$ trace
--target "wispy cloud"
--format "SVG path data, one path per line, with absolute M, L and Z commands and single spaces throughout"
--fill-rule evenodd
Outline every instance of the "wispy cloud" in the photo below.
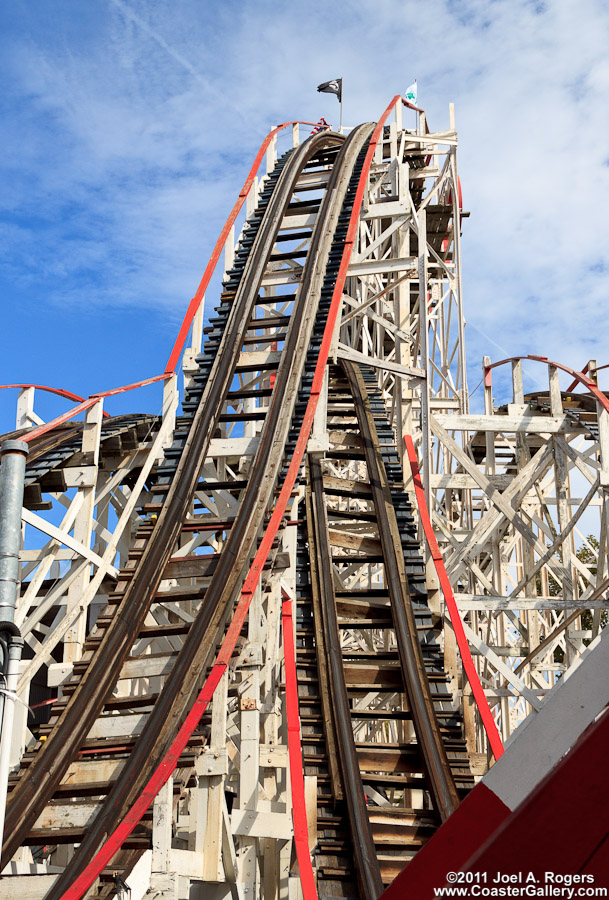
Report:
M 128 18 L 155 41 L 170 57 L 187 71 L 198 81 L 202 84 L 207 86 L 206 81 L 192 64 L 173 48 L 172 48 L 162 36 L 148 25 L 146 21 L 140 16 L 129 6 L 121 0 L 109 0 L 116 7 Z
M 7 88 L 0 102 L 4 126 L 0 200 L 3 242 L 0 277 L 10 296 L 40 309 L 74 309 L 84 317 L 103 308 L 140 310 L 157 329 L 147 334 L 151 356 L 164 358 L 174 324 L 195 288 L 216 236 L 242 182 L 255 148 L 271 125 L 292 118 L 338 118 L 335 97 L 315 93 L 317 83 L 340 74 L 344 79 L 346 123 L 375 119 L 391 95 L 405 89 L 415 76 L 432 129 L 448 127 L 448 101 L 455 100 L 465 205 L 473 213 L 463 226 L 464 279 L 471 365 L 477 369 L 482 352 L 495 354 L 484 333 L 509 353 L 536 352 L 581 366 L 592 355 L 606 362 L 608 339 L 606 273 L 609 268 L 603 199 L 609 187 L 609 61 L 609 9 L 599 0 L 529 2 L 525 0 L 376 0 L 348 0 L 338 6 L 315 0 L 306 5 L 265 0 L 252 4 L 117 0 L 87 5 L 70 0 L 51 11 L 44 0 L 23 0 L 5 8 L 0 67 Z M 24 359 L 8 355 L 1 380 L 10 380 Z M 125 369 L 114 380 L 133 381 L 129 358 L 108 363 Z M 27 345 L 44 347 L 46 336 L 32 323 Z M 111 348 L 117 323 L 109 312 L 107 332 L 99 335 Z M 44 354 L 31 365 L 50 365 Z

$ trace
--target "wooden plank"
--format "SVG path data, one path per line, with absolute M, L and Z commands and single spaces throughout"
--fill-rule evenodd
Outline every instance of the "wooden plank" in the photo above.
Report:
M 292 825 L 291 816 L 285 813 L 244 809 L 233 809 L 230 818 L 233 835 L 246 836 L 250 838 L 270 838 L 288 840 L 292 837 Z
M 125 759 L 92 759 L 86 760 L 84 759 L 71 763 L 61 783 L 63 785 L 71 785 L 75 786 L 93 783 L 109 782 L 115 779 L 125 765 Z
M 455 488 L 460 489 L 481 489 L 478 481 L 468 474 L 462 473 L 454 473 L 452 474 L 432 474 L 430 478 L 431 487 L 437 489 Z M 508 488 L 513 480 L 513 475 L 487 475 L 489 483 L 498 490 L 504 490 Z
M 370 204 L 361 217 L 365 220 L 370 220 L 376 218 L 381 218 L 397 216 L 402 217 L 410 211 L 407 203 L 399 200 L 388 200 L 390 201 Z
M 335 529 L 329 529 L 328 535 L 330 545 L 344 548 L 357 550 L 366 553 L 382 553 L 382 549 L 381 540 Z
M 0 888 L 2 900 L 42 900 L 48 893 L 58 877 L 58 874 L 38 875 L 15 875 L 8 877 L 3 876 L 0 881 Z
M 303 271 L 302 267 L 297 267 L 278 270 L 264 275 L 261 281 L 261 286 L 265 287 L 299 283 Z
M 462 594 L 456 593 L 455 597 L 459 609 L 464 612 L 474 610 L 483 611 L 490 610 L 494 611 L 509 610 L 519 611 L 524 610 L 553 610 L 562 611 L 566 609 L 573 609 L 582 608 L 582 602 L 584 603 L 586 609 L 609 609 L 609 598 L 599 599 L 589 601 L 580 601 L 577 605 L 567 604 L 560 597 L 550 598 L 543 598 L 539 597 L 531 598 L 514 598 L 497 595 L 492 596 L 486 595 Z
M 417 274 L 417 259 L 413 257 L 408 257 L 400 259 L 394 259 L 374 260 L 349 264 L 348 277 L 361 277 L 365 275 L 372 275 L 408 271 L 412 271 L 412 277 L 415 278 Z
M 217 438 L 211 438 L 209 448 L 209 457 L 207 461 L 211 462 L 213 458 L 239 457 L 248 455 L 252 456 L 256 453 L 259 443 L 259 436 L 253 437 Z M 210 482 L 205 485 L 207 491 L 213 490 L 213 482 Z
M 317 776 L 305 775 L 304 778 L 305 803 L 307 817 L 308 839 L 310 852 L 317 846 L 318 822 L 317 791 Z
M 362 600 L 337 597 L 336 604 L 338 615 L 342 617 L 362 617 L 387 618 L 390 614 L 390 602 L 388 597 L 381 601 L 366 601 Z
M 148 718 L 147 714 L 129 714 L 125 715 L 112 715 L 100 717 L 93 725 L 87 736 L 87 740 L 101 739 L 112 737 L 126 737 L 140 734 Z
M 315 225 L 317 218 L 317 214 L 303 214 L 299 215 L 292 215 L 284 217 L 281 224 L 281 231 L 283 232 L 289 229 L 294 229 L 309 228 Z
M 458 414 L 439 414 L 434 416 L 438 425 L 451 431 L 458 430 L 503 433 L 534 433 L 545 434 L 586 433 L 586 428 L 579 425 L 566 415 L 556 416 L 498 415 L 491 416 Z
M 286 745 L 264 744 L 260 743 L 260 763 L 261 767 L 287 768 L 288 762 L 288 749 Z
M 337 355 L 341 358 L 365 365 L 391 372 L 402 377 L 423 379 L 426 377 L 424 370 L 420 368 L 407 366 L 370 356 L 365 355 L 348 347 L 339 341 Z
M 250 367 L 254 367 L 258 365 L 266 365 L 270 363 L 279 363 L 282 355 L 280 351 L 269 351 L 259 351 L 241 352 L 238 359 L 237 364 L 237 368 Z
M 345 682 L 350 685 L 371 685 L 380 684 L 387 685 L 389 684 L 394 685 L 397 690 L 403 690 L 403 682 L 399 665 L 392 666 L 372 665 L 353 665 L 346 662 L 344 666 L 345 678 Z
M 404 753 L 400 748 L 388 748 L 378 745 L 371 744 L 365 749 L 357 748 L 358 762 L 362 773 L 385 773 L 389 774 L 408 773 L 421 773 L 422 763 L 418 752 Z
M 92 821 L 99 811 L 101 804 L 89 801 L 83 802 L 78 801 L 64 804 L 52 803 L 45 807 L 33 826 L 33 831 L 45 829 L 61 830 L 67 828 L 84 828 Z M 5 896 L 1 892 L 0 896 Z
M 66 488 L 81 487 L 94 487 L 97 479 L 97 466 L 77 466 L 75 467 L 67 467 L 62 470 L 65 480 Z
M 332 494 L 338 492 L 341 494 L 351 494 L 357 496 L 362 496 L 366 499 L 372 499 L 371 490 L 369 483 L 352 480 L 339 478 L 332 476 L 323 475 L 323 486 L 326 493 Z
M 349 432 L 345 432 L 329 431 L 329 442 L 333 449 L 361 449 L 363 445 L 361 437 L 355 433 Z
M 172 667 L 177 654 L 153 654 L 145 655 L 137 659 L 134 658 L 126 660 L 121 670 L 119 680 L 130 679 L 144 677 L 153 677 L 161 675 L 168 674 Z

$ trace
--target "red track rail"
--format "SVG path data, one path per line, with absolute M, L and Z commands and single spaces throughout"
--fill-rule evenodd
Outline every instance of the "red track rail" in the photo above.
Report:
M 286 702 L 288 740 L 288 750 L 290 766 L 290 786 L 292 797 L 294 840 L 304 900 L 317 900 L 318 896 L 310 857 L 302 756 L 301 731 L 299 710 L 292 600 L 284 593 L 282 608 L 282 624 L 285 664 Z
M 112 396 L 168 378 L 175 373 L 177 363 L 196 312 L 210 281 L 229 233 L 245 201 L 265 153 L 274 136 L 280 131 L 291 125 L 300 124 L 313 126 L 317 123 L 299 120 L 280 124 L 270 131 L 262 143 L 236 202 L 219 236 L 198 288 L 188 307 L 166 367 L 164 373 L 139 382 L 90 395 L 90 399 Z M 68 399 L 78 401 L 79 405 L 32 432 L 22 439 L 27 442 L 42 435 L 52 428 L 69 420 L 93 404 L 73 392 L 63 389 L 34 384 L 8 384 L 0 385 L 0 389 L 32 387 L 62 396 Z M 110 413 L 103 411 L 104 417 L 110 417 Z
M 105 397 L 127 392 L 142 387 L 160 380 L 166 380 L 174 373 L 164 373 L 141 381 L 107 391 L 92 395 L 88 398 L 58 417 L 32 430 L 21 438 L 24 442 L 28 443 L 34 439 L 39 437 L 51 430 L 57 426 L 70 420 L 83 411 L 93 406 L 101 399 Z M 109 416 L 105 412 L 104 416 Z
M 58 417 L 34 429 L 20 438 L 22 440 L 27 443 L 43 435 L 57 426 L 69 421 L 81 412 L 87 410 L 98 402 L 98 398 L 89 398 Z
M 179 358 L 195 315 L 206 291 L 231 229 L 246 199 L 264 155 L 274 136 L 280 131 L 290 125 L 301 124 L 314 126 L 314 123 L 298 120 L 291 122 L 285 122 L 270 131 L 262 143 L 244 184 L 219 236 L 196 292 L 190 303 L 181 326 L 165 369 L 165 373 L 173 373 L 176 369 Z
M 8 384 L 4 385 L 0 385 L 0 389 L 22 389 L 33 388 L 60 396 L 78 402 L 85 402 L 85 398 L 65 389 L 52 387 L 38 384 Z M 104 411 L 104 417 L 110 417 L 110 414 Z
M 499 758 L 504 752 L 503 744 L 472 658 L 460 615 L 433 529 L 427 506 L 413 441 L 409 434 L 404 437 L 413 478 L 417 503 L 425 535 L 445 599 L 459 648 L 464 668 L 486 732 L 495 759 Z

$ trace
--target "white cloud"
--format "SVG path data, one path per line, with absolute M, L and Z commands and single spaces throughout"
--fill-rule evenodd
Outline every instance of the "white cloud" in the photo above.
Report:
M 447 127 L 448 101 L 455 100 L 465 205 L 473 214 L 464 224 L 463 254 L 467 319 L 508 352 L 537 352 L 580 366 L 592 355 L 607 360 L 605 203 L 609 181 L 609 64 L 606 59 L 609 10 L 598 0 L 531 2 L 524 0 L 379 0 L 350 0 L 334 7 L 316 0 L 306 5 L 275 1 L 217 3 L 113 0 L 84 9 L 74 1 L 63 4 L 50 29 L 40 0 L 33 0 L 9 21 L 4 68 L 11 84 L 4 103 L 7 119 L 0 206 L 6 217 L 4 272 L 17 285 L 45 283 L 43 303 L 96 304 L 157 306 L 173 321 L 189 302 L 221 224 L 232 205 L 260 140 L 272 124 L 293 118 L 338 120 L 336 98 L 314 92 L 320 80 L 344 77 L 346 123 L 376 119 L 390 97 L 416 78 L 432 129 Z M 470 362 L 476 368 L 482 353 L 500 353 L 471 328 Z

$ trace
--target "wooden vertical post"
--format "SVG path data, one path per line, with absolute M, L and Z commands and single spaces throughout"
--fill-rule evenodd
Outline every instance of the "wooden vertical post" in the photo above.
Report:
M 227 273 L 233 267 L 235 251 L 235 237 L 234 224 L 230 229 L 225 242 L 224 249 L 225 273 Z
M 247 655 L 241 664 L 244 675 L 241 688 L 240 699 L 241 762 L 239 776 L 239 809 L 257 810 L 259 787 L 260 759 L 260 688 L 261 646 L 262 636 L 260 627 L 261 611 L 261 589 L 258 585 L 252 599 L 249 614 Z M 241 836 L 242 852 L 239 861 L 239 879 L 243 884 L 244 900 L 252 900 L 256 897 L 259 883 L 259 868 L 257 852 L 257 838 Z
M 152 856 L 152 872 L 162 874 L 170 872 L 173 811 L 173 780 L 171 776 L 160 790 L 154 800 L 153 811 Z
M 406 434 L 413 435 L 412 406 L 413 392 L 406 379 L 396 379 L 395 389 L 396 393 L 396 411 L 398 446 L 401 460 L 405 492 L 413 492 L 412 474 L 403 437 Z M 398 328 L 403 333 L 407 333 L 411 317 L 411 281 L 407 279 L 399 284 L 394 291 L 394 318 Z M 410 223 L 407 222 L 404 226 L 398 229 L 393 238 L 395 258 L 406 258 L 410 256 Z M 407 209 L 409 191 L 408 170 L 403 164 L 399 162 L 397 174 L 398 200 Z M 396 362 L 407 367 L 412 365 L 412 353 L 410 341 L 402 337 L 396 336 Z M 401 131 L 402 106 L 401 101 L 396 107 L 397 126 Z
M 82 452 L 86 467 L 86 480 L 79 489 L 84 500 L 74 522 L 74 538 L 89 549 L 92 541 L 96 486 L 98 472 L 99 454 L 103 409 L 103 398 L 86 411 L 82 442 Z M 63 660 L 67 663 L 73 663 L 81 658 L 87 629 L 87 609 L 83 609 L 78 617 L 65 635 Z M 90 567 L 87 565 L 67 590 L 67 605 L 68 611 L 79 602 L 90 581 Z M 73 564 L 80 565 L 80 559 Z
M 464 413 L 469 413 L 469 396 L 467 384 L 466 352 L 465 339 L 465 318 L 463 310 L 461 254 L 461 216 L 459 182 L 457 164 L 457 150 L 454 146 L 450 152 L 450 159 L 452 186 L 453 206 L 453 292 L 457 309 L 459 344 L 458 350 L 461 399 L 461 408 Z
M 395 106 L 395 118 L 396 128 L 399 134 L 402 131 L 403 125 L 402 126 L 403 118 L 403 105 L 400 99 Z
M 173 437 L 175 429 L 176 416 L 179 399 L 177 381 L 177 373 L 173 373 L 170 377 L 165 380 L 163 388 L 163 400 L 162 417 L 163 423 L 168 422 L 168 427 L 167 432 L 162 445 L 163 449 L 170 447 L 173 442 Z
M 212 719 L 210 745 L 198 762 L 199 778 L 199 796 L 198 800 L 201 818 L 205 817 L 205 829 L 197 828 L 195 851 L 202 858 L 203 878 L 207 881 L 220 881 L 224 879 L 222 863 L 222 837 L 226 750 L 226 721 L 228 674 L 225 670 L 216 690 L 212 703 Z
M 28 428 L 33 425 L 38 425 L 43 424 L 43 421 L 34 411 L 35 387 L 31 387 L 21 388 L 18 395 L 16 421 L 16 429 Z
M 266 171 L 268 175 L 273 169 L 277 160 L 277 135 L 274 135 L 270 142 L 266 152 Z
M 255 211 L 258 194 L 258 179 L 255 175 L 253 181 L 246 198 L 246 218 L 249 220 Z
M 430 424 L 430 365 L 428 355 L 428 333 L 429 329 L 427 295 L 428 278 L 427 259 L 427 244 L 426 213 L 424 209 L 418 213 L 418 268 L 419 290 L 419 341 L 422 366 L 426 376 L 421 386 L 421 449 L 423 482 L 426 494 L 426 501 L 431 516 L 433 512 L 431 501 L 430 477 L 431 469 Z

